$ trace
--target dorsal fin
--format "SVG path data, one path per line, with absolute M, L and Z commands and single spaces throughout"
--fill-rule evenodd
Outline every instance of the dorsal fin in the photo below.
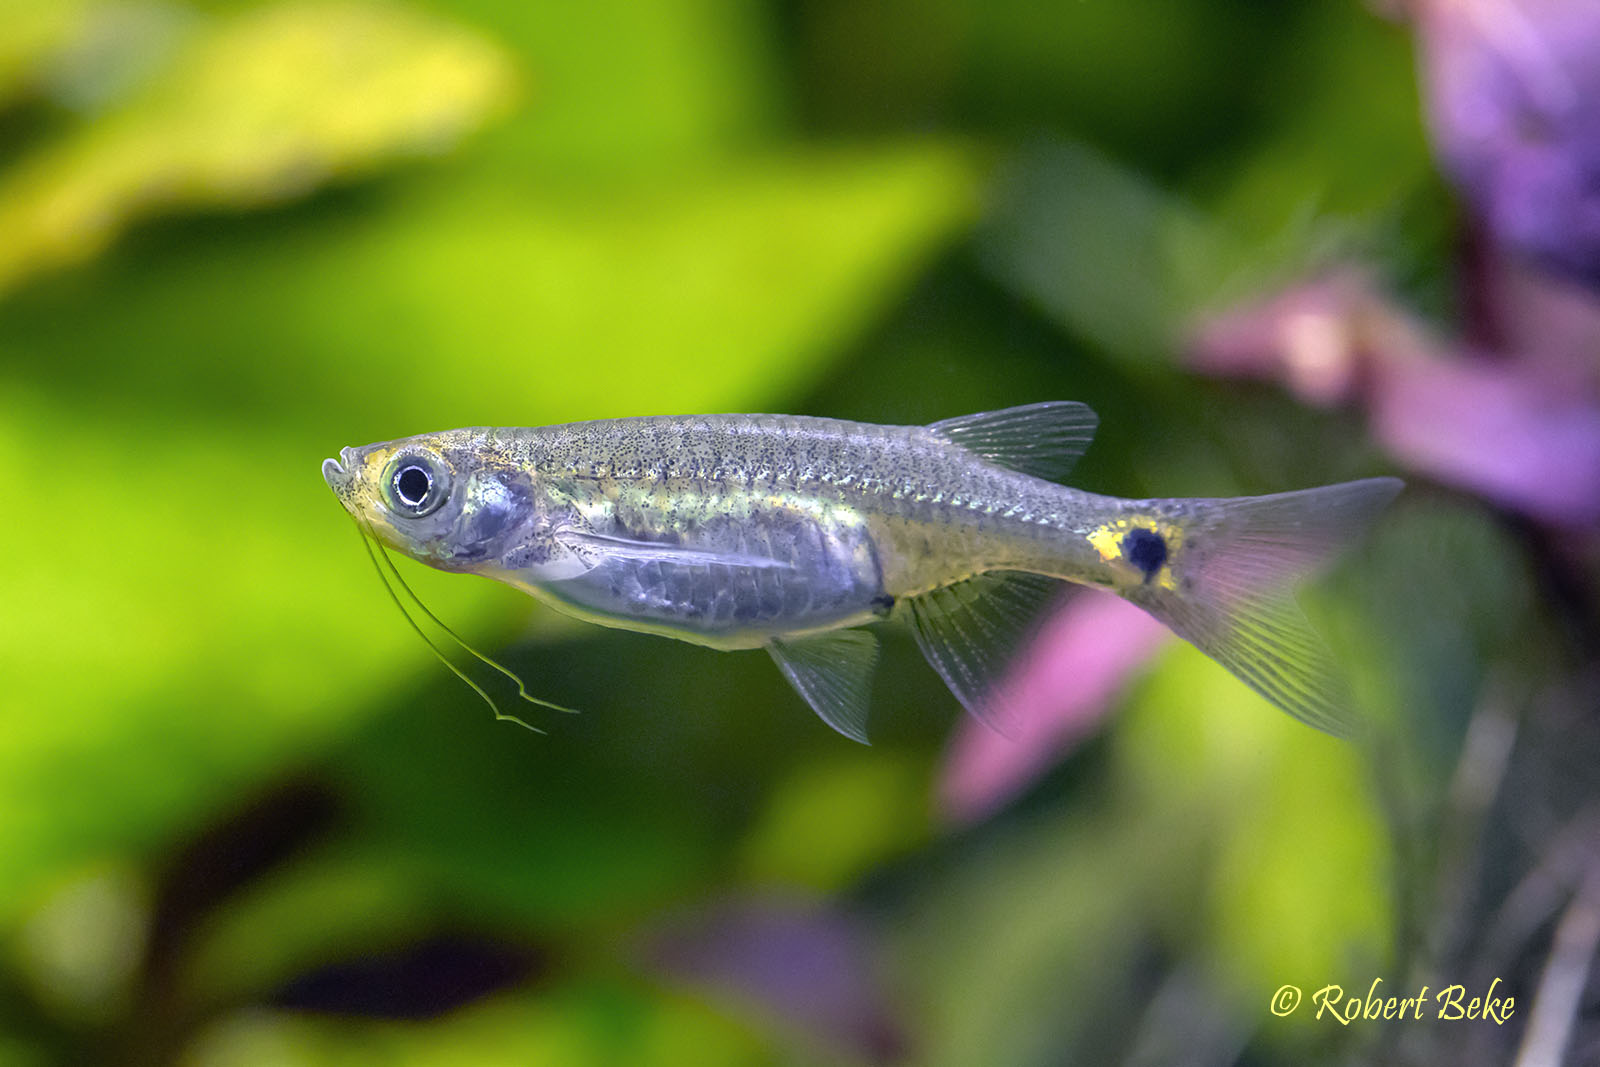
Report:
M 1091 443 L 1099 421 L 1093 411 L 1083 403 L 1058 401 L 1039 403 L 947 419 L 929 425 L 927 429 L 949 442 L 977 454 L 988 462 L 1047 480 L 1062 481 Z

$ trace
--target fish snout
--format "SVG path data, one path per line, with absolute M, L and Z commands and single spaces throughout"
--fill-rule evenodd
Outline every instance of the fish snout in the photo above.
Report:
M 347 447 L 342 449 L 338 460 L 331 458 L 324 460 L 321 468 L 323 477 L 329 486 L 337 492 L 343 492 L 349 488 L 352 477 L 352 449 Z

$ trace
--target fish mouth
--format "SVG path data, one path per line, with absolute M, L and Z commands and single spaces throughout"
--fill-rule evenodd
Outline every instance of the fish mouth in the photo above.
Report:
M 349 489 L 352 479 L 351 474 L 346 465 L 351 464 L 351 449 L 347 447 L 341 450 L 340 459 L 329 458 L 323 461 L 321 469 L 323 477 L 329 486 L 336 492 L 341 492 Z

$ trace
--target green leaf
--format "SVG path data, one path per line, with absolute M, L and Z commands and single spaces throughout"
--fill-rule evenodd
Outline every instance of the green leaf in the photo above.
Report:
M 782 57 L 775 46 L 778 34 L 767 8 L 737 0 L 662 0 L 644 5 L 631 0 L 590 0 L 577 4 L 554 0 L 450 0 L 450 12 L 489 33 L 519 56 L 528 81 L 525 107 L 488 137 L 488 151 L 500 162 L 530 169 L 530 175 L 610 182 L 692 165 L 764 144 L 781 132 Z
M 91 258 L 138 216 L 181 209 L 250 207 L 288 200 L 330 180 L 365 173 L 397 157 L 438 154 L 506 106 L 514 80 L 507 55 L 482 38 L 397 7 L 352 3 L 299 3 L 254 10 L 197 32 L 170 67 L 134 97 L 25 159 L 0 185 L 0 294 L 33 270 Z
M 770 1041 L 692 1001 L 614 982 L 591 980 L 565 985 L 538 995 L 518 992 L 478 1004 L 429 1023 L 352 1021 L 256 1010 L 220 1020 L 201 1033 L 183 1062 L 201 1067 L 270 1062 L 327 1064 L 333 1067 L 358 1067 L 369 1064 L 387 1067 L 493 1067 L 532 1064 L 560 1064 L 566 1067 L 595 1065 L 692 1063 L 706 1067 L 750 1067 L 773 1062 Z
M 984 228 L 983 256 L 994 274 L 1062 325 L 1131 369 L 1142 371 L 1171 364 L 1171 348 L 1198 301 L 1197 290 L 1209 293 L 1236 258 L 1221 232 L 1176 197 L 1082 144 L 1042 146 L 1021 154 L 1004 171 L 996 192 L 996 205 Z
M 745 843 L 743 862 L 746 877 L 758 883 L 806 887 L 826 892 L 841 890 L 868 870 L 890 858 L 910 851 L 927 836 L 927 786 L 924 773 L 903 760 L 852 753 L 821 762 L 804 765 L 777 787 Z
M 349 957 L 393 948 L 428 931 L 427 891 L 387 858 L 342 841 L 337 850 L 305 857 L 291 867 L 252 885 L 248 893 L 210 917 L 194 938 L 195 947 L 182 968 L 185 1002 L 202 1006 L 243 1003 L 269 996 L 272 990 L 317 967 L 333 965 Z
M 0 35 L 0 105 L 33 88 L 46 64 L 75 41 L 81 33 L 93 6 L 86 0 L 0 0 L 0 25 L 6 28 Z
M 1208 951 L 1214 966 L 1245 1004 L 1263 1003 L 1281 983 L 1321 982 L 1356 965 L 1375 966 L 1387 960 L 1393 903 L 1389 893 L 1390 842 L 1359 746 L 1323 735 L 1287 718 L 1192 647 L 1175 644 L 1138 692 L 1125 719 L 1121 750 L 1126 778 L 1146 822 L 1163 824 L 1190 839 L 1207 842 L 1216 855 L 1206 872 L 1190 872 L 1191 884 L 1204 886 L 1200 900 L 1209 917 Z

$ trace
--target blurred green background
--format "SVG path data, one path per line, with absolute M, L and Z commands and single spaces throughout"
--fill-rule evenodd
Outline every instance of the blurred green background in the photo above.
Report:
M 1393 737 L 1376 753 L 1332 741 L 1276 713 L 1188 646 L 1169 645 L 1114 705 L 1100 730 L 994 818 L 960 827 L 935 803 L 958 708 L 904 634 L 888 634 L 868 749 L 833 734 L 787 688 L 765 655 L 717 653 L 555 619 L 505 587 L 400 566 L 434 610 L 580 716 L 537 715 L 544 737 L 495 721 L 395 616 L 317 467 L 342 446 L 462 425 L 527 425 L 649 413 L 783 411 L 906 424 L 1045 399 L 1085 400 L 1103 420 L 1076 484 L 1125 496 L 1264 493 L 1394 469 L 1354 414 L 1305 408 L 1280 390 L 1201 379 L 1180 364 L 1182 337 L 1197 317 L 1351 256 L 1447 330 L 1454 315 L 1453 206 L 1428 157 L 1408 31 L 1353 2 L 855 0 L 331 3 L 0 0 L 0 444 L 9 508 L 0 556 L 0 1064 L 398 1064 L 1269 1063 L 1450 1061 L 1466 1042 L 1503 1057 L 1517 1028 L 1330 1024 L 1268 1012 L 1274 989 L 1474 975 L 1456 945 L 1538 857 L 1538 843 L 1449 792 L 1469 720 L 1490 700 L 1507 716 L 1580 673 L 1593 602 L 1556 604 L 1538 579 L 1540 538 L 1483 503 L 1417 480 L 1378 531 L 1305 601 Z M 1516 764 L 1566 812 L 1592 781 L 1552 744 Z M 1532 948 L 1502 975 L 1531 995 Z

